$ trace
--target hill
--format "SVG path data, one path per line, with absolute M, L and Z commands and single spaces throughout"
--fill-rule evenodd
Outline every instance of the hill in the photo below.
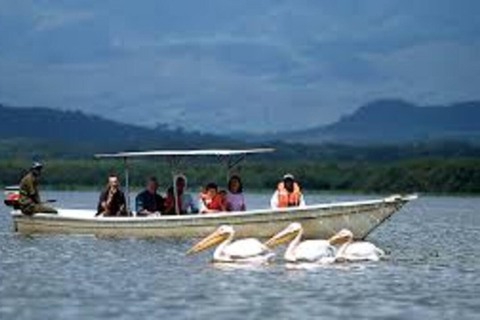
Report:
M 67 154 L 71 156 L 85 155 L 100 151 L 134 150 L 150 148 L 200 148 L 224 146 L 237 144 L 237 142 L 223 137 L 195 132 L 186 132 L 180 129 L 170 129 L 165 126 L 159 126 L 155 128 L 142 127 L 113 121 L 97 116 L 88 115 L 79 111 L 63 111 L 46 108 L 9 107 L 0 105 L 0 150 L 3 156 L 8 156 L 8 153 L 20 154 L 26 150 L 37 153 L 42 153 Z
M 6 107 L 0 105 L 0 159 L 31 159 L 36 157 L 53 159 L 78 158 L 90 158 L 95 152 L 113 152 L 123 150 L 210 148 L 222 147 L 227 148 L 256 147 L 263 146 L 273 147 L 278 151 L 272 154 L 254 157 L 270 161 L 292 161 L 296 162 L 300 160 L 373 162 L 396 161 L 417 158 L 478 158 L 480 154 L 480 146 L 466 142 L 433 140 L 425 142 L 358 145 L 353 145 L 353 139 L 339 140 L 346 143 L 322 143 L 314 146 L 280 141 L 277 137 L 268 136 L 262 141 L 246 141 L 239 136 L 234 138 L 169 129 L 165 125 L 153 129 L 113 121 L 76 111 L 62 111 L 46 108 L 28 108 Z M 336 137 L 349 137 L 344 132 L 354 132 L 349 128 L 356 127 L 362 132 L 362 123 L 369 122 L 369 107 L 365 107 L 351 119 L 347 117 L 337 126 L 332 126 L 332 131 L 339 130 Z M 294 137 L 303 142 L 315 142 L 323 140 L 313 138 L 320 133 L 314 131 L 305 137 L 305 133 L 298 132 L 289 136 L 287 140 Z M 374 135 L 367 132 L 365 137 Z
M 351 144 L 391 144 L 445 140 L 466 141 L 478 141 L 480 134 L 480 101 L 458 103 L 447 106 L 428 106 L 422 107 L 400 100 L 378 100 L 362 107 L 352 114 L 341 118 L 340 120 L 330 125 L 278 135 L 273 138 L 293 142 L 313 144 L 332 142 Z

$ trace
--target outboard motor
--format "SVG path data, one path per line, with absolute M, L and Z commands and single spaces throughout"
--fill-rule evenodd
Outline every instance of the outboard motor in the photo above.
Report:
M 16 210 L 20 209 L 19 208 L 19 204 L 20 190 L 18 186 L 10 186 L 4 188 L 5 198 L 4 202 L 6 206 L 12 207 Z

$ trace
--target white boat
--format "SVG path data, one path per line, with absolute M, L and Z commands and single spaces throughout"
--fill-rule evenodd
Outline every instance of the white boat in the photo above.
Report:
M 220 225 L 233 225 L 238 237 L 268 238 L 294 221 L 303 224 L 305 238 L 327 238 L 344 228 L 351 230 L 357 239 L 363 239 L 411 200 L 416 199 L 416 195 L 396 195 L 381 199 L 318 204 L 291 208 L 250 210 L 242 212 L 225 212 L 205 214 L 196 214 L 169 216 L 139 217 L 134 215 L 126 217 L 95 217 L 96 210 L 78 210 L 60 209 L 57 215 L 39 213 L 32 216 L 24 215 L 16 209 L 12 213 L 14 230 L 23 234 L 80 234 L 115 237 L 154 237 L 167 238 L 204 237 L 211 233 Z M 273 149 L 250 149 L 248 150 L 204 150 L 127 152 L 97 155 L 96 158 L 121 158 L 127 163 L 129 158 L 138 157 L 156 156 L 168 158 L 173 167 L 185 157 L 198 156 L 216 156 L 221 158 L 230 169 L 248 154 L 269 152 Z M 127 194 L 129 187 L 128 164 L 126 165 L 125 180 Z M 177 173 L 172 168 L 172 174 Z

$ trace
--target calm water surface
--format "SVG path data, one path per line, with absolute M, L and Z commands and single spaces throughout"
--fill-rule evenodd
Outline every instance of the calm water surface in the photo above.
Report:
M 187 258 L 184 253 L 193 243 L 192 239 L 181 241 L 125 239 L 119 240 L 72 236 L 49 236 L 27 237 L 14 234 L 11 230 L 11 220 L 5 206 L 0 208 L 0 319 L 217 319 L 258 319 L 265 318 L 288 319 L 373 319 L 480 319 L 480 198 L 425 197 L 411 204 L 372 234 L 368 239 L 390 253 L 388 259 L 379 263 L 343 264 L 308 270 L 288 270 L 282 262 L 273 265 L 247 269 L 226 269 L 210 265 L 211 251 Z M 64 207 L 85 208 L 94 206 L 97 195 L 89 192 L 53 192 L 44 197 L 59 199 L 59 204 Z M 308 195 L 309 202 L 353 199 L 359 196 Z M 252 207 L 261 207 L 268 202 L 268 195 L 249 195 L 247 199 Z

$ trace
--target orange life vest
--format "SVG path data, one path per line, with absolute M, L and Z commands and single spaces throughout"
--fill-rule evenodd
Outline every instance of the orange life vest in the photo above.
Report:
M 204 193 L 203 192 L 200 196 L 201 199 L 204 203 L 207 209 L 212 210 L 220 211 L 224 211 L 224 198 L 221 194 L 217 194 L 214 198 L 210 198 Z
M 288 192 L 284 186 L 284 182 L 280 182 L 277 187 L 278 197 L 278 207 L 282 208 L 284 207 L 288 207 L 299 206 L 302 195 L 300 188 L 298 184 L 299 183 L 294 182 L 294 185 L 293 192 Z

